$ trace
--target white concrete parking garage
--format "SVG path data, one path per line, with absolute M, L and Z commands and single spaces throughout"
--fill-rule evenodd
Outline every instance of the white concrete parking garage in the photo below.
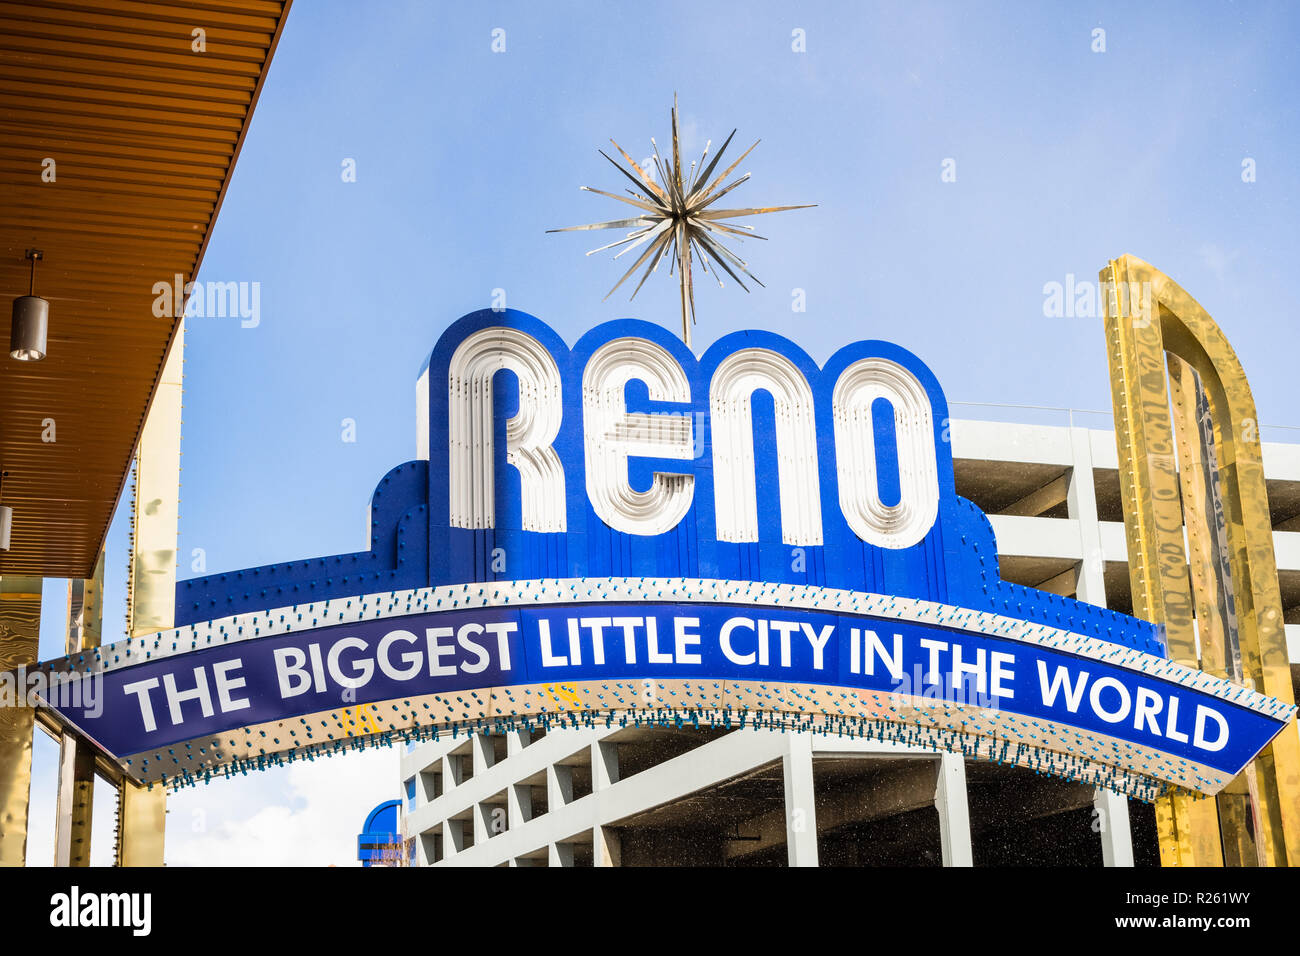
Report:
M 420 865 L 950 865 L 1071 863 L 1116 866 L 1156 864 L 1158 857 L 1152 808 L 1117 795 L 1027 771 L 871 741 L 767 731 L 615 727 L 448 738 L 415 746 L 402 757 L 406 828 Z M 1108 430 L 1079 427 L 1079 419 L 1106 420 L 1107 415 L 1072 413 L 1068 425 L 1033 425 L 963 419 L 952 424 L 957 490 L 987 512 L 997 535 L 1001 573 L 1008 580 L 1128 612 L 1131 604 L 1114 435 Z M 1264 460 L 1293 676 L 1300 672 L 1300 437 L 1265 431 Z

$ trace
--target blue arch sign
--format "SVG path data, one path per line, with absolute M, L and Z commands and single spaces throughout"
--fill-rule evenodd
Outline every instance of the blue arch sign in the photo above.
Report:
M 1172 789 L 1216 793 L 1293 718 L 1294 707 L 1168 660 L 1158 630 L 1149 622 L 1000 580 L 993 531 L 985 515 L 955 492 L 946 400 L 936 379 L 916 356 L 887 342 L 846 345 L 821 367 L 789 339 L 758 330 L 725 336 L 698 358 L 660 326 L 628 319 L 600 325 L 569 348 L 545 323 L 518 311 L 482 311 L 454 322 L 436 344 L 417 382 L 422 439 L 418 457 L 389 471 L 373 494 L 370 549 L 191 579 L 177 585 L 176 629 L 46 665 L 71 688 L 52 706 L 141 780 L 175 786 L 278 762 L 450 731 L 530 725 L 681 722 L 871 736 L 1022 765 L 1150 799 Z

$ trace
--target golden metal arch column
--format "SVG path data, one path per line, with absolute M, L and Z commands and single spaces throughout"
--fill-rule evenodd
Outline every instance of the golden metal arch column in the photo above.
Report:
M 25 862 L 31 778 L 31 763 L 35 712 L 33 708 L 19 705 L 26 692 L 25 686 L 17 685 L 12 688 L 17 698 L 0 706 L 0 866 L 22 866 Z M 0 576 L 0 672 L 29 667 L 37 662 L 41 604 L 42 578 L 5 574 Z
M 95 775 L 95 751 L 89 744 L 74 734 L 66 732 L 61 735 L 56 817 L 55 866 L 90 867 L 90 856 Z M 68 580 L 66 654 L 73 655 L 100 646 L 102 635 L 103 589 L 106 553 L 101 549 L 92 578 Z
M 174 624 L 180 476 L 184 320 L 180 321 L 136 451 L 128 600 L 128 634 L 133 638 L 171 628 Z M 160 784 L 147 789 L 125 780 L 119 788 L 117 863 L 122 866 L 160 866 L 164 864 L 165 790 Z
M 1228 341 L 1206 311 L 1172 279 L 1135 257 L 1123 256 L 1102 269 L 1108 350 L 1134 613 L 1165 627 L 1170 657 L 1292 703 L 1293 697 L 1255 407 L 1244 372 Z M 1288 728 L 1215 801 L 1176 794 L 1157 802 L 1157 817 L 1163 865 L 1282 865 L 1300 861 L 1300 737 Z

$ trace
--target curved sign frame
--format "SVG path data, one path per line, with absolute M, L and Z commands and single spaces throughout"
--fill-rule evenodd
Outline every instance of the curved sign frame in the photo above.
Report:
M 526 726 L 678 722 L 867 735 L 1029 767 L 1151 800 L 1172 789 L 1213 794 L 1293 719 L 1294 707 L 1168 660 L 1157 628 L 1133 617 L 999 580 L 992 529 L 981 511 L 955 494 L 946 402 L 935 378 L 918 358 L 890 343 L 863 342 L 843 348 L 821 368 L 791 342 L 765 331 L 726 335 L 698 360 L 662 328 L 628 319 L 599 326 L 569 350 L 548 326 L 520 312 L 466 315 L 441 337 L 417 385 L 423 456 L 388 473 L 373 496 L 370 550 L 211 576 L 178 584 L 177 628 L 45 665 L 86 690 L 50 703 L 140 781 L 176 786 L 293 759 L 432 734 Z

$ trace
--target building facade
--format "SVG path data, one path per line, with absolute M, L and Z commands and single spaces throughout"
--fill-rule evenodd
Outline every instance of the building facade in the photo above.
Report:
M 1114 793 L 1012 767 L 876 741 L 822 735 L 691 727 L 624 727 L 616 726 L 449 737 L 410 746 L 401 759 L 405 830 L 419 865 L 545 866 L 678 865 L 972 865 L 998 864 L 1157 865 L 1159 857 L 1153 809 Z M 1105 423 L 1104 413 L 1070 414 L 1066 425 L 1035 425 L 965 419 L 951 423 L 957 490 L 987 513 L 997 535 L 1001 575 L 1005 580 L 1132 613 L 1115 434 L 1080 422 Z M 1300 674 L 1300 443 L 1269 441 L 1265 433 L 1264 462 L 1293 680 Z

